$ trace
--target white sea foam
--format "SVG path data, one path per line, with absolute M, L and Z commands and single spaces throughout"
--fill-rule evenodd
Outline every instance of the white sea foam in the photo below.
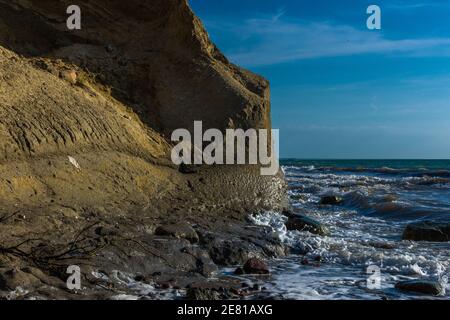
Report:
M 99 279 L 114 283 L 118 287 L 124 289 L 118 289 L 116 293 L 110 298 L 113 300 L 128 300 L 151 299 L 157 300 L 164 299 L 172 299 L 177 298 L 183 295 L 182 290 L 159 290 L 154 285 L 135 280 L 133 275 L 122 271 L 114 270 L 110 276 L 100 272 L 92 272 L 92 275 Z
M 448 252 L 448 244 L 431 244 L 424 245 L 401 240 L 397 236 L 394 240 L 392 235 L 401 233 L 403 227 L 399 224 L 388 224 L 383 220 L 378 218 L 361 216 L 352 211 L 341 210 L 336 212 L 328 212 L 326 217 L 317 212 L 311 211 L 312 217 L 320 219 L 328 226 L 332 235 L 328 237 L 317 236 L 307 232 L 289 231 L 285 228 L 286 217 L 280 213 L 269 212 L 255 216 L 251 218 L 255 224 L 270 227 L 273 235 L 285 243 L 306 253 L 304 258 L 294 256 L 277 262 L 273 279 L 270 285 L 271 289 L 287 298 L 304 299 L 346 299 L 363 298 L 367 299 L 378 298 L 384 294 L 399 297 L 405 294 L 394 291 L 393 287 L 396 281 L 403 279 L 422 277 L 431 278 L 437 278 L 448 272 L 449 267 Z M 364 270 L 370 265 L 376 265 L 381 268 L 383 276 L 383 290 L 374 294 L 363 285 L 368 277 Z M 302 266 L 301 259 L 308 259 L 310 265 L 314 266 L 318 256 L 321 260 L 320 267 Z
M 23 297 L 29 293 L 29 291 L 22 288 L 23 287 L 18 286 L 12 291 L 7 294 L 5 298 L 8 300 L 16 300 L 22 297 Z
M 290 191 L 293 207 L 321 221 L 328 226 L 332 233 L 331 237 L 322 238 L 300 234 L 298 243 L 311 249 L 310 254 L 322 254 L 323 259 L 331 263 L 360 267 L 371 263 L 382 264 L 384 272 L 397 276 L 435 277 L 449 272 L 449 243 L 411 243 L 400 239 L 405 225 L 410 221 L 421 218 L 428 218 L 432 215 L 437 219 L 441 218 L 448 219 L 448 211 L 439 215 L 439 211 L 446 211 L 450 206 L 445 193 L 439 196 L 438 192 L 448 192 L 449 186 L 445 179 L 431 176 L 415 176 L 378 175 L 362 171 L 357 173 L 317 170 L 313 172 L 294 166 L 294 169 L 286 168 L 286 176 L 289 184 L 296 187 Z M 344 197 L 346 203 L 343 208 L 322 208 L 316 205 L 324 193 L 332 193 Z M 379 172 L 389 173 L 397 171 L 385 168 Z M 397 220 L 385 220 L 391 218 Z

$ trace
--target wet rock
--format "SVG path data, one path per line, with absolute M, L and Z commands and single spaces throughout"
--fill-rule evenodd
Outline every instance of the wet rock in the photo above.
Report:
M 195 288 L 188 288 L 187 291 L 186 295 L 186 299 L 191 300 L 220 300 L 220 295 L 216 290 L 208 288 L 199 288 L 193 287 Z
M 395 244 L 393 243 L 385 242 L 373 241 L 369 241 L 367 244 L 367 245 L 375 248 L 391 250 L 391 249 L 395 249 Z
M 170 289 L 171 287 L 170 283 L 166 282 L 161 282 L 163 283 L 158 283 L 159 288 L 165 290 Z
M 0 290 L 4 291 L 8 291 L 15 290 L 17 287 L 28 288 L 36 287 L 42 284 L 40 280 L 33 275 L 24 271 L 16 269 L 0 269 Z
M 255 258 L 251 258 L 244 264 L 243 269 L 246 275 L 247 274 L 260 274 L 258 275 L 270 274 L 270 271 L 268 267 L 265 262 L 259 259 Z
M 250 253 L 252 252 L 252 248 L 250 248 L 249 244 L 241 241 L 215 239 L 210 243 L 209 248 L 209 253 L 211 257 L 215 263 L 224 266 L 229 266 L 241 264 L 245 262 L 249 257 Z
M 20 270 L 38 279 L 43 284 L 49 285 L 49 286 L 57 288 L 67 288 L 66 286 L 66 282 L 56 277 L 47 275 L 41 270 L 37 268 L 33 267 L 25 267 Z M 34 278 L 29 278 L 32 279 L 34 282 Z
M 318 255 L 319 256 L 315 256 L 314 259 L 315 262 L 320 262 L 318 263 L 323 262 L 323 260 L 322 256 Z
M 158 227 L 155 231 L 155 235 L 162 236 L 166 236 L 175 238 L 180 239 L 185 239 L 193 243 L 199 243 L 199 238 L 197 233 L 190 225 L 183 223 L 176 224 L 168 225 Z
M 437 281 L 417 280 L 410 280 L 406 281 L 398 282 L 395 286 L 396 289 L 403 291 L 419 293 L 430 295 L 435 295 L 435 296 L 444 294 L 445 290 L 442 284 Z
M 331 196 L 323 196 L 320 201 L 320 204 L 323 205 L 338 205 L 342 203 L 343 201 L 343 199 L 341 197 L 333 195 L 329 195 Z
M 234 272 L 235 275 L 243 275 L 245 273 L 242 267 L 238 267 Z
M 134 278 L 135 281 L 140 282 L 146 282 L 147 280 L 145 276 L 139 274 L 138 276 L 137 274 Z
M 271 228 L 252 225 L 245 225 L 225 224 L 220 227 L 220 232 L 211 232 L 199 229 L 198 232 L 201 240 L 200 243 L 205 246 L 214 262 L 218 265 L 225 266 L 230 266 L 243 265 L 249 259 L 254 257 L 263 258 L 268 258 L 285 256 L 288 252 L 288 248 L 278 239 L 273 238 L 272 232 Z
M 328 235 L 329 231 L 327 229 L 323 224 L 318 221 L 303 215 L 290 215 L 286 223 L 286 228 L 289 230 L 307 231 L 316 234 L 324 236 Z
M 197 247 L 186 247 L 188 248 L 184 248 L 183 252 L 188 254 L 196 258 L 196 272 L 206 277 L 210 277 L 217 273 L 218 272 L 218 268 L 216 264 L 214 264 L 214 263 L 207 252 Z
M 173 278 L 178 280 L 188 276 L 192 278 L 201 277 L 209 277 L 217 271 L 217 267 L 209 257 L 207 251 L 196 245 L 192 245 L 187 239 L 178 239 L 174 237 L 147 237 L 138 241 L 143 245 L 136 245 L 138 242 L 122 242 L 116 239 L 115 244 L 120 245 L 120 249 L 106 255 L 101 259 L 105 261 L 101 267 L 110 271 L 111 257 L 126 261 L 126 268 L 122 268 L 122 271 L 136 275 L 138 274 L 151 277 L 156 281 L 169 281 Z M 142 253 L 141 248 L 146 251 Z M 149 255 L 148 252 L 154 253 Z M 122 254 L 127 253 L 127 255 Z
M 404 231 L 402 238 L 403 240 L 424 241 L 441 242 L 445 242 L 450 241 L 450 223 L 438 223 L 427 221 L 423 221 L 425 222 L 420 222 L 409 224 Z

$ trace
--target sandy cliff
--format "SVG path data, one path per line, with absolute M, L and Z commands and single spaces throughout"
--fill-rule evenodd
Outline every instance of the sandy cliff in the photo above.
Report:
M 82 30 L 68 31 L 66 27 L 66 9 L 71 1 L 0 1 L 1 84 L 0 157 L 5 174 L 0 176 L 3 196 L 14 202 L 27 202 L 34 192 L 38 204 L 43 193 L 49 197 L 58 191 L 63 192 L 63 180 L 71 180 L 70 189 L 86 189 L 88 200 L 104 192 L 103 186 L 113 184 L 118 194 L 129 188 L 134 188 L 133 192 L 148 194 L 157 181 L 145 181 L 145 176 L 154 175 L 166 179 L 163 172 L 150 173 L 154 168 L 141 171 L 148 163 L 167 162 L 170 148 L 166 139 L 175 128 L 192 128 L 194 120 L 202 120 L 205 128 L 270 128 L 269 91 L 268 82 L 260 77 L 230 64 L 211 42 L 201 23 L 184 0 L 132 1 L 81 1 L 82 15 Z M 77 157 L 83 170 L 78 173 L 67 161 L 67 155 Z M 117 165 L 121 170 L 114 170 L 119 154 L 135 164 Z M 12 160 L 19 168 L 16 173 L 10 168 Z M 45 165 L 39 161 L 53 156 L 53 162 L 45 160 Z M 137 178 L 132 182 L 128 181 L 133 176 Z

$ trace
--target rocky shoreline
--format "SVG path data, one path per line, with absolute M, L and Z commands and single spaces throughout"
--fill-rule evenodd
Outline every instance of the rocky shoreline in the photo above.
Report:
M 8 248 L 2 248 L 0 276 L 0 298 L 5 299 L 176 299 L 199 300 L 238 299 L 281 299 L 261 284 L 270 279 L 271 275 L 270 265 L 272 260 L 299 254 L 299 259 L 303 254 L 276 237 L 271 227 L 256 224 L 251 212 L 206 211 L 193 207 L 188 208 L 192 203 L 180 199 L 180 209 L 177 214 L 162 214 L 158 216 L 107 214 L 99 209 L 84 212 L 76 218 L 76 224 L 86 226 L 73 233 L 72 241 L 66 240 L 63 245 L 62 239 L 57 240 L 58 234 L 50 234 L 46 240 L 30 239 Z M 285 206 L 283 213 L 286 229 L 312 233 L 321 236 L 330 236 L 328 229 L 321 223 Z M 418 280 L 398 281 L 395 288 L 400 291 L 439 296 L 446 290 L 438 281 Z M 66 284 L 67 276 L 66 269 L 70 265 L 80 266 L 82 277 L 80 290 L 70 290 Z M 16 226 L 28 218 L 23 214 L 12 214 L 1 219 L 0 228 Z M 202 168 L 198 168 L 188 176 L 205 178 L 209 175 Z M 311 262 L 306 258 L 301 259 L 301 265 L 319 264 L 323 262 L 319 258 Z M 189 198 L 190 193 L 178 194 Z M 408 226 L 405 232 L 409 232 L 412 226 Z M 148 212 L 155 212 L 154 206 Z M 422 225 L 415 224 L 416 229 Z
M 273 238 L 267 228 L 254 225 L 248 218 L 249 214 L 263 211 L 250 211 L 255 202 L 265 203 L 254 194 L 246 194 L 251 202 L 247 203 L 245 194 L 241 194 L 234 206 L 235 210 L 229 210 L 229 204 L 222 203 L 211 191 L 220 175 L 229 168 L 205 168 L 184 175 L 188 181 L 185 189 L 179 190 L 174 196 L 126 211 L 121 208 L 90 207 L 77 209 L 64 207 L 22 209 L 2 217 L 0 224 L 1 237 L 0 272 L 0 296 L 5 299 L 110 299 L 120 297 L 156 299 L 161 298 L 191 298 L 198 294 L 193 292 L 198 289 L 204 297 L 206 291 L 217 297 L 239 298 L 252 293 L 250 286 L 244 290 L 243 285 L 233 277 L 221 276 L 219 270 L 225 267 L 236 267 L 244 264 L 250 258 L 268 259 L 286 255 L 289 249 L 278 240 Z M 69 275 L 66 271 L 69 265 L 80 266 L 82 290 L 68 290 L 66 283 Z M 283 182 L 278 186 L 272 182 L 257 181 L 253 178 L 245 182 L 250 185 L 258 182 L 260 188 L 274 188 L 274 193 L 282 196 L 284 188 Z M 274 197 L 267 205 L 281 209 L 288 204 Z M 244 172 L 258 168 L 233 168 L 237 178 L 243 181 Z M 197 200 L 192 198 L 209 191 L 209 196 Z M 233 175 L 226 172 L 228 179 Z M 174 296 L 169 293 L 180 291 Z M 220 184 L 225 185 L 223 179 Z
M 251 258 L 267 259 L 284 256 L 288 253 L 288 248 L 268 235 L 269 229 L 225 218 L 208 227 L 181 222 L 159 226 L 153 234 L 138 227 L 150 227 L 142 224 L 134 225 L 134 221 L 122 222 L 120 227 L 102 224 L 93 224 L 84 230 L 76 245 L 59 256 L 38 258 L 36 252 L 20 260 L 14 257 L 21 256 L 22 248 L 8 249 L 9 253 L 2 257 L 2 267 L 0 271 L 0 296 L 5 299 L 112 299 L 122 295 L 143 299 L 156 299 L 164 296 L 169 297 L 171 292 L 177 291 L 184 292 L 184 298 L 192 299 L 195 291 L 203 292 L 203 298 L 210 299 L 220 293 L 222 298 L 239 298 L 246 294 L 242 283 L 231 277 L 222 276 L 218 273 L 220 268 L 242 265 Z M 81 270 L 81 290 L 69 290 L 66 285 L 67 276 L 66 269 L 68 265 L 78 265 Z M 32 250 L 39 250 L 41 244 Z
M 261 289 L 240 281 L 234 277 L 221 275 L 219 269 L 226 267 L 235 267 L 247 263 L 252 260 L 261 261 L 284 256 L 290 251 L 288 247 L 269 236 L 270 230 L 250 224 L 221 221 L 219 226 L 208 229 L 198 225 L 193 227 L 185 223 L 166 225 L 159 227 L 170 231 L 161 236 L 157 233 L 151 235 L 146 234 L 126 240 L 124 235 L 130 233 L 136 235 L 137 231 L 130 229 L 126 230 L 99 226 L 94 226 L 85 232 L 83 242 L 89 242 L 93 250 L 104 247 L 103 251 L 96 253 L 96 258 L 72 257 L 63 263 L 49 263 L 37 262 L 38 267 L 30 266 L 2 268 L 0 272 L 0 296 L 4 299 L 111 299 L 119 298 L 136 299 L 151 299 L 172 298 L 208 300 L 215 299 L 239 299 L 259 294 Z M 82 273 L 81 290 L 69 290 L 66 285 L 65 268 L 67 264 L 80 266 Z

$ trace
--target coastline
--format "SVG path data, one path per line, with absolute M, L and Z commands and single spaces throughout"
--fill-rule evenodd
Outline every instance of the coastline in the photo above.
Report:
M 103 207 L 80 208 L 79 211 L 54 205 L 46 215 L 44 208 L 25 210 L 4 220 L 0 225 L 1 243 L 13 243 L 11 234 L 39 234 L 39 237 L 23 237 L 20 245 L 3 246 L 0 275 L 0 286 L 3 298 L 26 299 L 104 299 L 127 298 L 133 299 L 192 298 L 204 299 L 221 298 L 240 299 L 262 293 L 244 285 L 242 281 L 221 274 L 220 269 L 241 267 L 248 259 L 256 257 L 266 261 L 272 258 L 286 256 L 290 250 L 280 240 L 273 237 L 270 228 L 254 225 L 247 216 L 271 210 L 283 210 L 287 207 L 285 187 L 282 176 L 254 179 L 253 172 L 258 167 L 197 167 L 195 173 L 184 174 L 186 189 L 177 191 L 176 196 L 168 194 L 163 198 L 119 212 Z M 69 265 L 80 266 L 82 290 L 68 290 L 65 282 L 68 276 L 66 270 Z M 220 187 L 225 189 L 236 188 L 236 197 L 232 192 L 220 193 Z M 270 199 L 257 196 L 262 190 L 274 197 Z M 204 193 L 209 193 L 200 200 L 197 196 Z M 245 184 L 245 189 L 238 187 Z
M 272 130 L 269 81 L 230 62 L 211 41 L 207 32 L 185 0 L 120 1 L 100 0 L 82 4 L 83 29 L 66 30 L 68 0 L 62 0 L 54 5 L 36 1 L 0 0 L 0 188 L 0 299 L 84 300 L 173 299 L 177 300 L 326 299 L 446 299 L 444 276 L 449 267 L 448 255 L 450 234 L 450 161 L 392 160 L 287 160 L 288 165 L 274 176 L 263 176 L 259 165 L 187 165 L 173 160 L 173 133 L 180 129 L 202 147 L 203 134 L 196 136 L 196 122 L 214 131 L 221 141 L 225 131 Z M 371 270 L 383 272 L 384 284 L 372 277 Z M 369 279 L 379 286 L 372 290 Z

